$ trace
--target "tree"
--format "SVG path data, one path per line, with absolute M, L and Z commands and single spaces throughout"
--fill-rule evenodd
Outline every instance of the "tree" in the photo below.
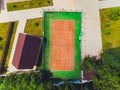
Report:
M 68 83 L 65 87 L 65 90 L 70 90 L 70 86 L 69 88 Z
M 64 90 L 65 89 L 64 85 L 61 85 L 57 86 L 58 90 Z
M 38 90 L 47 90 L 45 89 L 43 84 L 40 84 L 37 89 Z
M 83 62 L 82 63 L 81 67 L 83 71 L 90 71 L 94 69 L 94 62 L 93 64 L 94 57 L 90 57 L 89 56 L 85 57 Z
M 93 82 L 93 86 L 95 90 L 120 90 L 120 68 L 119 70 L 120 66 L 120 48 L 111 48 L 104 50 L 102 54 L 101 55 L 101 59 L 99 60 L 95 60 L 90 57 L 87 57 L 87 60 L 85 57 L 85 59 L 82 64 L 83 64 L 83 68 L 85 68 L 82 70 L 88 70 L 92 67 L 95 71 L 95 75 L 92 80 Z M 85 61 L 86 60 L 88 61 Z
M 49 90 L 53 90 L 52 83 L 51 82 L 47 82 L 46 88 Z

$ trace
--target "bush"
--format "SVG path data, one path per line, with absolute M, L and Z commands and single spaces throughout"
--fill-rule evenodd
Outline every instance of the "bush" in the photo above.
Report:
M 111 48 L 112 47 L 112 43 L 108 42 L 106 42 L 105 45 L 106 48 Z
M 18 6 L 15 5 L 11 5 L 15 8 Z
M 4 49 L 3 48 L 2 44 L 1 46 L 0 44 L 0 50 Z
M 4 40 L 2 39 L 4 38 L 0 37 L 0 41 Z
M 103 33 L 106 35 L 110 35 L 112 33 L 108 30 L 106 29 L 102 31 L 104 32 Z
M 49 3 L 50 3 L 50 1 L 46 1 Z
M 108 23 L 107 21 L 104 25 L 104 27 L 109 27 L 110 25 L 109 21 Z
M 87 58 L 86 56 L 81 66 L 82 70 L 85 71 L 90 71 L 94 69 L 94 67 L 93 66 L 95 65 L 93 65 L 94 61 L 95 57 L 91 57 L 87 56 Z
M 35 22 L 34 25 L 36 27 L 40 26 L 39 25 L 39 22 Z
M 109 18 L 113 20 L 118 20 L 120 16 L 120 8 L 113 8 L 115 9 L 111 9 L 109 14 L 108 15 Z
M 29 6 L 32 7 L 33 5 L 33 3 L 30 3 Z

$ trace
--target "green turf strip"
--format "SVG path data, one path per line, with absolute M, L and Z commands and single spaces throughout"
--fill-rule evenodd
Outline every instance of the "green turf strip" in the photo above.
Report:
M 79 78 L 80 76 L 80 65 L 81 55 L 80 50 L 81 52 L 80 47 L 81 40 L 80 42 L 79 38 L 81 31 L 81 19 L 82 17 L 80 12 L 44 12 L 44 43 L 45 41 L 44 46 L 44 55 L 42 65 L 43 69 L 50 70 L 49 66 L 50 68 L 50 21 L 53 20 L 74 20 L 74 70 L 72 71 L 51 71 L 53 75 L 53 77 L 58 78 Z

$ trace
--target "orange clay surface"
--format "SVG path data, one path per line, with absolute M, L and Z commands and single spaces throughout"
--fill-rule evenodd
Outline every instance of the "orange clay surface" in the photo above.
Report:
M 51 38 L 50 47 L 50 69 L 53 70 L 73 70 L 74 64 L 74 21 L 72 20 L 52 20 L 51 23 L 51 30 L 50 34 Z

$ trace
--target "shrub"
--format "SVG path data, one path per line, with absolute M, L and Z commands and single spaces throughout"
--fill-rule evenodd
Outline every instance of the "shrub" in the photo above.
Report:
M 34 25 L 36 27 L 40 26 L 39 25 L 39 22 L 35 22 Z
M 91 57 L 87 56 L 87 58 L 86 56 L 83 62 L 82 61 L 81 67 L 83 71 L 90 71 L 94 69 L 93 66 L 95 65 L 93 65 L 95 57 Z
M 111 48 L 112 47 L 112 43 L 110 42 L 106 42 L 105 45 L 106 48 Z
M 47 1 L 47 3 L 50 3 L 50 1 Z
M 103 33 L 106 35 L 110 35 L 112 33 L 108 30 L 106 29 L 102 31 L 104 32 Z
M 15 8 L 18 6 L 15 5 L 11 5 Z
M 107 21 L 104 25 L 104 27 L 109 27 L 110 25 L 109 21 L 108 23 Z
M 120 16 L 120 8 L 114 8 L 116 9 L 111 9 L 109 14 L 108 15 L 109 18 L 113 20 L 118 20 Z
M 41 2 L 39 2 L 38 5 L 41 5 Z
M 4 38 L 0 37 L 0 41 L 4 40 L 2 39 Z
M 32 7 L 33 5 L 33 3 L 30 3 L 29 6 Z
M 0 44 L 0 50 L 4 49 L 3 48 L 2 44 L 1 46 Z

